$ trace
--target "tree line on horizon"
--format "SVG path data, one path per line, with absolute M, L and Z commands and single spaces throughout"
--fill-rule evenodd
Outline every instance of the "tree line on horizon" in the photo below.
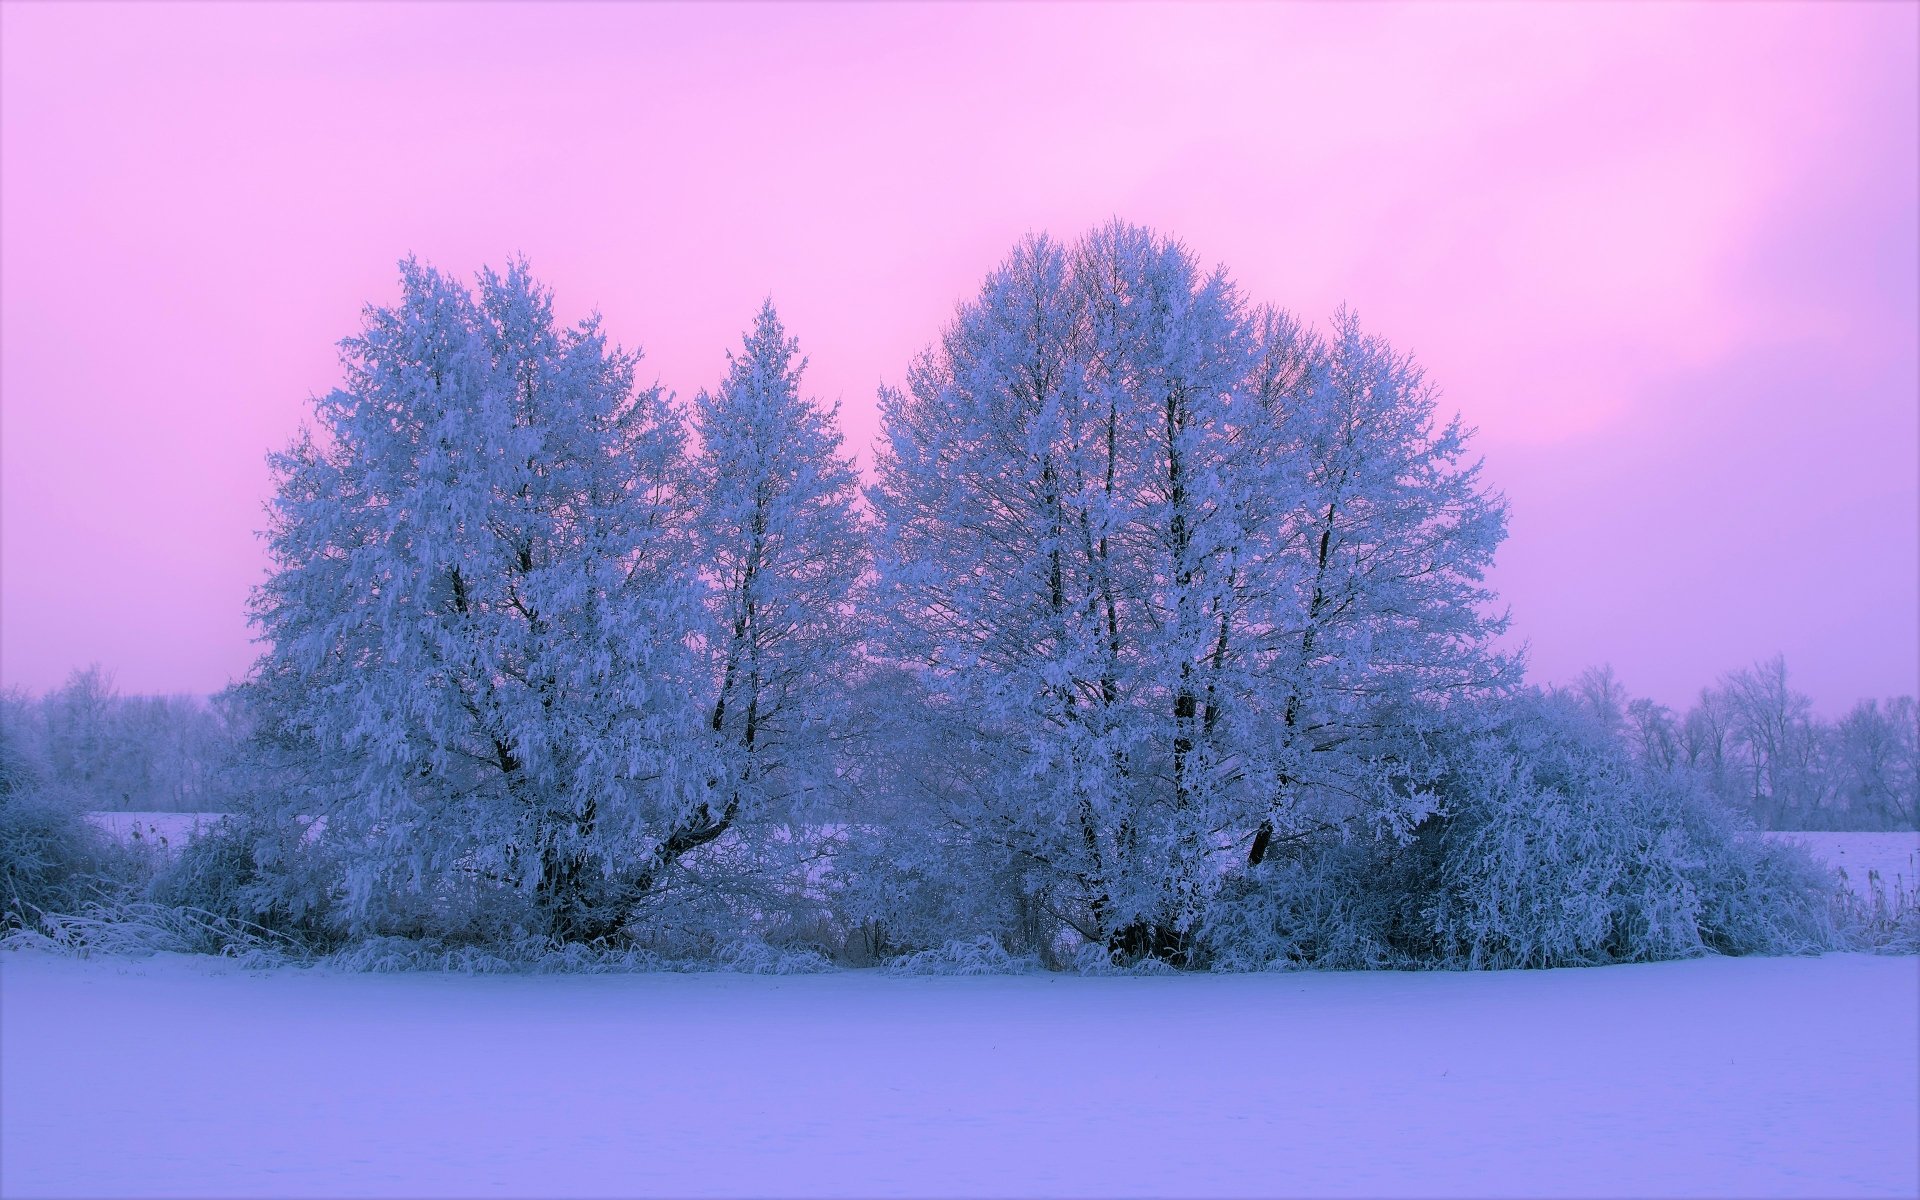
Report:
M 1546 965 L 1832 945 L 1828 898 L 1810 861 L 1751 836 L 1737 809 L 1770 826 L 1824 812 L 1883 827 L 1913 823 L 1913 701 L 1864 705 L 1823 733 L 1777 663 L 1729 676 L 1683 719 L 1627 697 L 1605 670 L 1557 693 L 1525 687 L 1484 574 L 1505 532 L 1506 509 L 1418 365 L 1342 309 L 1323 332 L 1250 298 L 1175 240 L 1115 221 L 1069 244 L 1038 235 L 1021 241 L 882 400 L 883 440 L 864 495 L 830 407 L 804 395 L 799 345 L 766 302 L 717 388 L 677 405 L 592 318 L 563 328 L 522 260 L 469 286 L 410 259 L 401 264 L 401 296 L 340 345 L 346 384 L 316 402 L 315 425 L 274 457 L 268 580 L 251 602 L 266 653 L 219 705 L 231 722 L 219 805 L 245 815 L 187 850 L 152 895 L 322 944 L 625 949 L 701 958 L 744 939 L 867 962 L 975 946 L 1056 965 Z M 38 702 L 8 699 L 9 758 L 108 772 L 106 724 L 96 673 Z
M 1725 674 L 1683 712 L 1631 693 L 1608 666 L 1589 668 L 1570 684 L 1547 687 L 1572 699 L 1648 768 L 1696 773 L 1717 798 L 1768 831 L 1920 831 L 1920 716 L 1912 696 L 1860 700 L 1835 719 L 1816 714 L 1811 697 L 1793 687 L 1785 659 L 1777 656 Z M 204 695 L 122 693 L 112 672 L 96 664 L 73 670 L 62 684 L 38 696 L 18 686 L 0 691 L 0 727 L 7 742 L 0 771 L 12 770 L 85 811 L 222 813 L 233 803 L 226 772 L 249 728 L 232 692 Z

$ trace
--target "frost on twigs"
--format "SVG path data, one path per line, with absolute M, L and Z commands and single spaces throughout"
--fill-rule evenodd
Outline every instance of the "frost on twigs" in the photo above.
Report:
M 254 598 L 254 618 L 269 648 L 240 693 L 257 720 L 256 747 L 281 769 L 269 816 L 320 818 L 340 873 L 338 918 L 353 936 L 435 936 L 518 904 L 539 934 L 560 943 L 617 944 L 692 863 L 710 876 L 731 864 L 755 868 L 757 829 L 819 789 L 836 670 L 848 663 L 844 595 L 865 550 L 850 510 L 853 484 L 827 413 L 799 396 L 794 348 L 768 309 L 721 391 L 698 404 L 699 454 L 689 456 L 684 415 L 661 388 L 638 382 L 639 355 L 610 344 L 595 317 L 565 328 L 523 262 L 481 273 L 476 291 L 409 259 L 397 305 L 367 308 L 362 331 L 341 343 L 346 386 L 316 401 L 316 427 L 275 458 L 269 578 Z
M 1031 955 L 1019 957 L 1010 954 L 990 935 L 981 935 L 971 939 L 950 941 L 940 946 L 887 960 L 884 967 L 889 974 L 962 976 L 973 975 L 1001 975 L 1031 972 L 1040 969 L 1039 961 Z
M 1068 245 L 1040 235 L 1021 242 L 881 403 L 886 437 L 876 456 L 878 649 L 915 676 L 927 725 L 939 733 L 950 775 L 924 792 L 898 857 L 957 891 L 1001 898 L 1001 923 L 1028 926 L 1042 955 L 1094 943 L 1116 961 L 1200 965 L 1199 927 L 1232 874 L 1305 830 L 1408 826 L 1424 812 L 1424 783 L 1379 769 L 1396 715 L 1486 694 L 1511 684 L 1516 666 L 1492 644 L 1504 622 L 1481 581 L 1505 530 L 1505 501 L 1485 487 L 1462 426 L 1439 415 L 1437 393 L 1414 362 L 1342 311 L 1324 335 L 1247 298 L 1223 270 L 1206 268 L 1178 241 L 1115 221 Z
M 1480 729 L 1439 740 L 1438 811 L 1405 836 L 1319 841 L 1236 882 L 1208 928 L 1219 965 L 1237 969 L 1278 967 L 1543 968 L 1680 958 L 1708 954 L 1786 954 L 1838 949 L 1846 940 L 1834 921 L 1832 881 L 1800 849 L 1767 843 L 1688 775 L 1649 773 L 1568 697 L 1525 692 L 1492 707 Z

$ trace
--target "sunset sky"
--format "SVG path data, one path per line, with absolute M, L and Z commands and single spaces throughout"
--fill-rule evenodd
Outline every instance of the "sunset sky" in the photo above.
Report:
M 1680 706 L 1724 671 L 1780 651 L 1823 712 L 1920 685 L 1920 4 L 992 5 L 6 4 L 0 12 L 0 682 L 39 690 L 98 660 L 126 691 L 213 691 L 244 672 L 253 655 L 243 604 L 261 572 L 265 461 L 338 378 L 334 342 L 356 329 L 361 305 L 397 295 L 395 260 L 409 252 L 460 274 L 524 251 L 570 317 L 593 309 L 683 399 L 714 383 L 762 297 L 770 294 L 811 360 L 810 389 L 842 400 L 850 442 L 864 453 L 877 432 L 874 400 L 1025 230 L 1071 237 L 1114 214 L 1179 236 L 1251 292 L 1322 322 L 1341 301 L 1422 361 L 1467 422 L 1514 514 L 1496 577 L 1542 684 L 1609 661 L 1632 691 Z

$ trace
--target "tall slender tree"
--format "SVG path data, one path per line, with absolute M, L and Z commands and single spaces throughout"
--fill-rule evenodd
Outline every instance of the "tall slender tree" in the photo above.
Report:
M 859 659 L 861 629 L 851 603 L 867 567 L 866 529 L 858 507 L 858 478 L 837 426 L 838 409 L 802 395 L 801 385 L 806 363 L 769 300 L 762 307 L 717 390 L 698 394 L 693 421 L 699 447 L 694 466 L 699 557 L 708 578 L 706 642 L 712 700 L 707 716 L 716 772 L 706 832 L 726 829 L 745 811 L 761 808 L 791 815 L 796 804 L 834 785 L 834 740 L 845 733 L 846 684 Z

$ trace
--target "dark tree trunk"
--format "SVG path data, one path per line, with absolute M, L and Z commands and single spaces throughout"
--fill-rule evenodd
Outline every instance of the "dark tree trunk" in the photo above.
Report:
M 1190 966 L 1191 942 L 1182 932 L 1169 925 L 1148 921 L 1136 921 L 1114 932 L 1109 938 L 1107 948 L 1114 960 L 1124 965 L 1151 958 L 1182 968 Z

